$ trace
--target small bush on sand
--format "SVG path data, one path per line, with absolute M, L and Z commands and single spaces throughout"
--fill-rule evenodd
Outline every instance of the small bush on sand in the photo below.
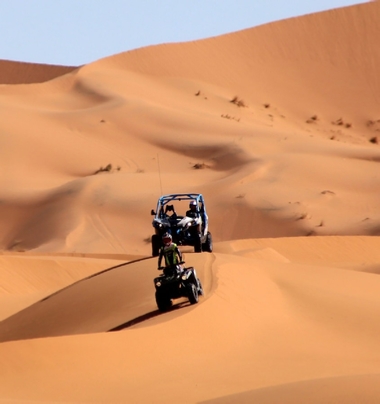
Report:
M 94 173 L 97 174 L 101 172 L 111 172 L 112 170 L 112 164 L 108 164 L 108 165 L 103 168 L 104 167 L 100 167 L 100 169 L 99 169 Z M 118 167 L 118 170 L 120 170 L 120 167 Z
M 197 163 L 193 165 L 193 168 L 196 169 L 202 169 L 209 168 L 209 166 L 207 164 L 203 163 Z
M 310 117 L 306 122 L 307 123 L 314 123 L 318 121 L 318 116 L 316 115 L 314 115 Z
M 246 105 L 244 101 L 237 96 L 235 96 L 229 101 L 232 103 L 238 106 L 239 107 L 245 107 Z

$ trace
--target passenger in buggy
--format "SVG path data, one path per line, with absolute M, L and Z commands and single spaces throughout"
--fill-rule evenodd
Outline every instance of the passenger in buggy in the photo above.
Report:
M 194 200 L 192 200 L 189 204 L 189 210 L 186 211 L 186 216 L 192 218 L 196 219 L 196 218 L 200 217 L 200 214 L 197 208 L 197 202 Z

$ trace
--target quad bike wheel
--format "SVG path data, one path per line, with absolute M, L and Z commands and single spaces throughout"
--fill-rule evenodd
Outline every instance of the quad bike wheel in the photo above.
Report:
M 157 290 L 155 295 L 157 306 L 159 310 L 159 311 L 164 312 L 168 310 L 169 310 L 172 305 L 172 303 L 171 299 L 166 296 L 165 294 L 161 293 L 158 291 Z
M 200 280 L 198 277 L 198 295 L 204 296 L 204 291 Z
M 192 304 L 197 304 L 199 299 L 197 287 L 192 283 L 190 283 L 186 286 L 189 302 Z

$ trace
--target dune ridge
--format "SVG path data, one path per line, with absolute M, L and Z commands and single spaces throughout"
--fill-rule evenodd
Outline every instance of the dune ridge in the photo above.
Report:
M 152 46 L 114 55 L 74 68 L 1 61 L 0 100 L 2 117 L 0 128 L 0 341 L 0 403 L 62 402 L 69 403 L 279 403 L 377 403 L 380 399 L 379 381 L 380 243 L 380 149 L 379 82 L 380 52 L 378 45 L 380 2 L 367 3 L 285 20 L 200 41 Z M 162 193 L 200 192 L 204 195 L 214 243 L 213 253 L 194 253 L 192 246 L 181 247 L 186 265 L 195 267 L 206 293 L 195 306 L 184 299 L 175 301 L 172 310 L 160 314 L 155 303 L 153 278 L 159 274 L 156 257 L 151 257 L 151 211 Z M 177 205 L 177 214 L 183 214 L 187 206 Z

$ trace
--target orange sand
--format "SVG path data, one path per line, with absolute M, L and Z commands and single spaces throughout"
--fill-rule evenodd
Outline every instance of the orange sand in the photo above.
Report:
M 380 277 L 380 46 L 380 1 L 290 19 L 202 41 L 148 47 L 115 55 L 78 68 L 22 64 L 10 69 L 12 62 L 3 61 L 0 91 L 1 117 L 0 186 L 0 403 L 328 403 L 378 403 L 380 399 Z M 205 196 L 214 243 L 214 253 L 193 254 L 191 247 L 182 247 L 187 264 L 195 267 L 206 291 L 198 304 L 178 303 L 167 314 L 157 312 L 152 279 L 157 275 L 157 259 L 150 256 L 151 210 L 162 193 L 201 192 Z M 236 96 L 240 106 L 230 102 Z

